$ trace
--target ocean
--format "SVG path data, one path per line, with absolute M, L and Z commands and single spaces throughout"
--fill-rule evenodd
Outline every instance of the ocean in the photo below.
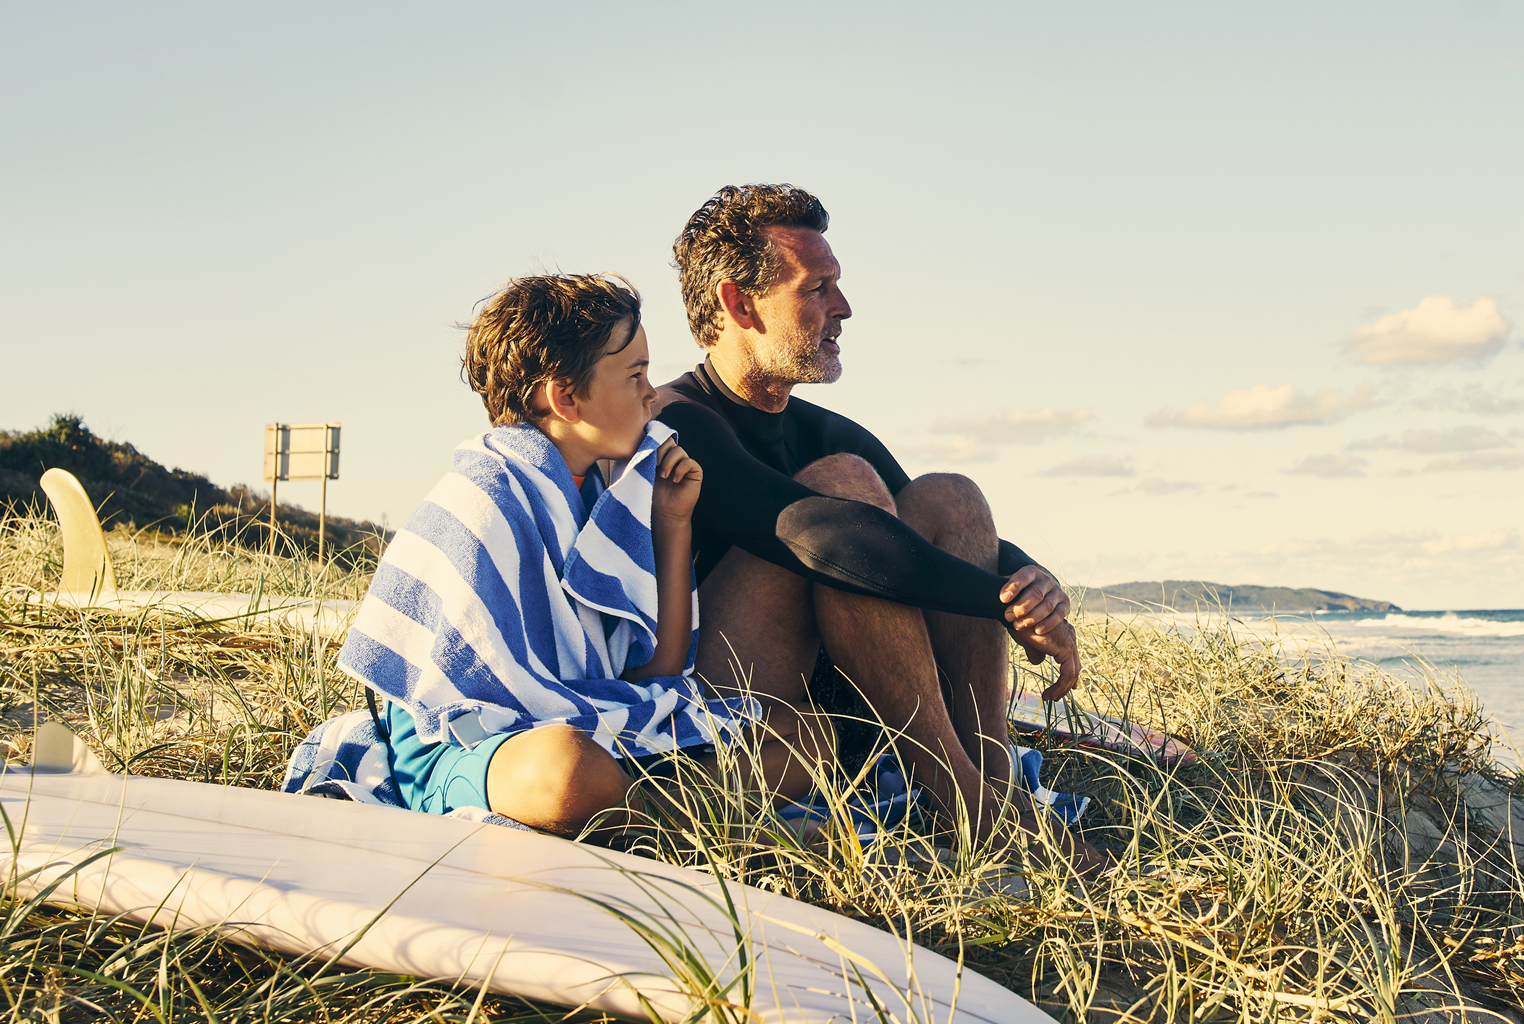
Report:
M 1507 610 L 1450 610 L 1393 612 L 1337 611 L 1270 616 L 1250 612 L 1233 615 L 1245 630 L 1256 635 L 1330 640 L 1342 655 L 1375 665 L 1397 677 L 1419 682 L 1425 677 L 1419 660 L 1432 664 L 1442 678 L 1460 677 L 1478 696 L 1486 712 L 1512 741 L 1516 751 L 1495 748 L 1500 760 L 1520 765 L 1524 741 L 1524 609 Z M 1178 614 L 1169 618 L 1187 631 L 1197 621 L 1195 616 Z

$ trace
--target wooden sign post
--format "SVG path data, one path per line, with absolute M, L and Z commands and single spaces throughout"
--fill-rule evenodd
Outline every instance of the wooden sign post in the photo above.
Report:
M 265 427 L 264 479 L 271 480 L 271 552 L 274 553 L 276 526 L 276 488 L 279 481 L 318 479 L 322 481 L 318 557 L 320 564 L 324 559 L 326 520 L 326 485 L 328 480 L 339 478 L 340 423 L 272 424 Z

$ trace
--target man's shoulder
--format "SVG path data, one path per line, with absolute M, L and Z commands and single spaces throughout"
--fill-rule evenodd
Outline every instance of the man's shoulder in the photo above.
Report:
M 720 428 L 734 430 L 725 417 L 721 398 L 705 387 L 693 371 L 657 388 L 657 396 L 652 415 L 678 430 L 691 429 L 700 424 L 706 429 Z
M 811 424 L 820 432 L 835 435 L 872 437 L 871 432 L 848 416 L 796 396 L 791 396 L 787 408 L 790 417 L 798 422 Z
M 661 410 L 671 405 L 694 404 L 713 408 L 713 398 L 704 388 L 694 372 L 691 371 L 656 388 L 658 396 L 653 410 L 658 416 Z

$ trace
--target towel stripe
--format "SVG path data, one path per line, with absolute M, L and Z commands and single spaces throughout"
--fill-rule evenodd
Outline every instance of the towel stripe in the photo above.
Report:
M 423 742 L 458 742 L 446 723 L 461 713 L 478 713 L 485 730 L 563 722 L 578 727 L 616 754 L 640 755 L 717 741 L 761 715 L 756 701 L 707 699 L 690 675 L 697 646 L 697 596 L 690 592 L 694 623 L 684 674 L 633 685 L 616 677 L 628 667 L 646 663 L 654 653 L 657 593 L 650 521 L 657 447 L 674 432 L 654 421 L 639 449 L 606 487 L 594 472 L 584 486 L 593 505 L 590 513 L 555 445 L 532 426 L 501 427 L 464 442 L 455 452 L 451 469 L 388 546 L 339 660 L 343 670 L 412 712 Z

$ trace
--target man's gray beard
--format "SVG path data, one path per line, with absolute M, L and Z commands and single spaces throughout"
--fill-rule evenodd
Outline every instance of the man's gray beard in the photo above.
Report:
M 801 384 L 832 383 L 839 379 L 842 373 L 839 355 L 822 353 L 818 339 L 800 333 L 782 333 L 779 339 L 779 344 L 769 352 L 765 369 L 769 376 Z

